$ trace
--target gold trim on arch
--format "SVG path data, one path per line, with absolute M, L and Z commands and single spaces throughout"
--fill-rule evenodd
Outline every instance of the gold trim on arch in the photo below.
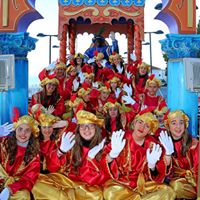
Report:
M 104 9 L 103 13 L 105 16 L 109 16 L 110 14 L 109 10 L 110 12 L 110 10 L 114 10 L 118 12 L 120 12 L 129 16 L 134 17 L 139 16 L 141 13 L 139 11 L 135 12 L 131 12 L 131 13 L 124 11 L 119 8 L 115 7 L 106 7 L 108 8 Z
M 77 15 L 78 14 L 82 12 L 84 12 L 88 10 L 93 10 L 92 15 L 94 16 L 98 16 L 99 12 L 99 10 L 97 8 L 93 7 L 85 7 L 87 8 L 83 8 L 77 11 L 73 12 L 69 12 L 65 11 L 64 14 L 64 15 L 69 16 Z

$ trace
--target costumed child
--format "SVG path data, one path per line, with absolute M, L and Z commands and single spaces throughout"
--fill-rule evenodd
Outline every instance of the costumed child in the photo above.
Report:
M 36 104 L 40 104 L 45 108 L 47 109 L 49 113 L 58 116 L 62 116 L 65 110 L 64 100 L 59 94 L 57 88 L 58 90 L 58 86 L 59 82 L 56 78 L 48 78 L 46 77 L 45 79 L 41 81 L 40 85 L 42 86 L 42 90 L 32 95 L 31 101 L 29 105 L 29 110 L 31 110 L 31 107 Z
M 14 132 L 9 136 L 0 138 L 0 178 L 0 187 L 1 185 L 0 199 L 5 200 L 27 200 L 31 199 L 30 196 L 30 192 L 37 179 L 39 175 L 40 168 L 39 147 L 39 143 L 36 137 L 38 136 L 39 132 L 38 123 L 30 116 L 25 115 L 19 118 L 18 119 L 18 115 L 14 121 Z
M 39 136 L 40 148 L 40 164 L 41 162 L 40 168 L 40 172 L 43 173 L 48 173 L 48 171 L 46 165 L 46 156 L 50 153 L 55 149 L 57 148 L 57 143 L 59 139 L 59 137 L 62 133 L 62 130 L 61 128 L 66 128 L 67 124 L 67 121 L 61 120 L 57 117 L 50 114 L 41 113 L 37 118 L 38 123 L 39 121 L 40 132 Z
M 155 109 L 159 107 L 161 103 L 162 104 L 166 104 L 164 105 L 167 106 L 165 99 L 161 96 L 157 95 L 157 93 L 159 89 L 161 86 L 161 81 L 159 79 L 155 78 L 155 76 L 153 73 L 148 79 L 146 83 L 146 87 L 145 85 L 146 90 L 143 96 L 142 103 L 143 106 L 151 107 L 155 107 Z
M 169 184 L 175 192 L 177 198 L 190 199 L 196 199 L 197 197 L 198 174 L 199 154 L 199 144 L 198 140 L 194 138 L 189 134 L 187 130 L 189 122 L 189 118 L 183 111 L 179 110 L 175 110 L 170 112 L 164 122 L 166 128 L 169 134 L 169 135 L 165 132 L 161 132 L 159 137 L 160 141 L 163 145 L 166 151 L 166 159 L 171 167 L 168 178 Z
M 93 200 L 103 200 L 103 197 L 101 185 L 108 179 L 108 174 L 106 174 L 102 168 L 100 161 L 105 163 L 106 156 L 103 157 L 102 150 L 104 145 L 105 139 L 103 141 L 101 133 L 101 128 L 103 125 L 103 119 L 99 119 L 93 114 L 86 111 L 82 110 L 77 113 L 77 122 L 78 126 L 75 134 L 69 132 L 62 135 L 61 143 L 58 149 L 54 151 L 50 154 L 49 160 L 47 160 L 47 166 L 50 172 L 56 172 L 46 175 L 46 179 L 39 180 L 35 186 L 33 191 L 35 199 L 49 199 L 53 198 L 62 200 L 63 199 L 80 200 L 84 199 Z
M 133 122 L 133 131 L 126 131 L 125 137 L 121 136 L 121 141 L 114 143 L 111 142 L 111 147 L 116 146 L 116 150 L 115 153 L 109 151 L 108 155 L 107 160 L 109 164 L 110 172 L 114 178 L 106 182 L 104 186 L 104 197 L 106 200 L 123 199 L 150 199 L 154 200 L 159 199 L 166 200 L 175 199 L 175 194 L 173 190 L 168 186 L 163 184 L 164 179 L 166 175 L 167 169 L 164 158 L 164 153 L 161 147 L 158 143 L 150 134 L 151 132 L 155 132 L 158 126 L 158 121 L 152 114 L 149 109 L 145 109 L 138 114 L 135 118 Z

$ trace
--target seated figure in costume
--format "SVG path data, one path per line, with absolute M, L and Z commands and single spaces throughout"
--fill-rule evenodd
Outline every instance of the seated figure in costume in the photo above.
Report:
M 27 200 L 31 199 L 30 196 L 30 192 L 39 175 L 40 167 L 39 149 L 39 145 L 38 141 L 36 137 L 38 136 L 39 132 L 38 124 L 36 120 L 29 116 L 26 115 L 19 118 L 17 116 L 14 123 L 14 131 L 11 135 L 7 136 L 4 134 L 5 137 L 0 137 L 0 191 L 1 189 L 0 196 L 0 200 Z M 7 130 L 7 134 L 9 134 L 9 130 Z
M 132 130 L 118 136 L 122 139 L 115 142 L 117 143 L 112 142 L 111 138 L 111 147 L 116 146 L 115 150 L 114 152 L 110 151 L 107 155 L 107 160 L 109 164 L 110 173 L 112 174 L 113 178 L 105 183 L 104 188 L 104 199 L 108 200 L 123 199 L 138 199 L 167 200 L 171 200 L 175 199 L 175 194 L 173 190 L 168 186 L 162 183 L 164 180 L 166 175 L 167 169 L 164 158 L 164 151 L 159 144 L 150 134 L 151 132 L 155 132 L 158 126 L 158 121 L 152 114 L 149 109 L 145 109 L 140 112 L 135 118 L 133 122 L 133 130 Z
M 105 39 L 102 35 L 102 33 L 105 31 L 102 29 L 96 34 L 94 34 L 94 37 L 93 37 L 91 46 L 86 50 L 84 55 L 86 59 L 87 60 L 92 59 L 94 56 L 94 52 L 96 51 L 100 52 L 104 54 L 104 57 L 108 62 L 109 58 L 109 56 L 113 53 L 111 52 L 115 52 L 119 53 L 118 42 L 115 37 L 115 33 L 113 32 L 110 33 L 109 37 L 111 38 L 112 42 L 112 46 L 109 46 L 108 42 Z
M 83 110 L 81 110 L 76 114 L 77 118 L 77 122 L 78 126 L 75 134 L 71 132 L 65 133 L 62 136 L 61 143 L 59 146 L 59 148 L 51 152 L 49 159 L 47 159 L 47 167 L 51 173 L 44 176 L 41 179 L 39 178 L 32 192 L 36 200 L 43 199 L 56 199 L 63 200 L 67 199 L 74 200 L 80 200 L 84 199 L 93 200 L 103 200 L 103 195 L 101 186 L 109 179 L 109 174 L 105 173 L 106 170 L 102 170 L 105 165 L 99 163 L 106 163 L 106 155 L 102 151 L 104 145 L 105 139 L 102 139 L 101 129 L 105 120 L 97 118 L 94 114 Z
M 199 153 L 199 144 L 198 140 L 190 135 L 187 130 L 189 122 L 189 118 L 183 111 L 179 110 L 175 110 L 170 112 L 164 121 L 165 126 L 168 132 L 161 132 L 159 137 L 160 141 L 163 145 L 166 151 L 166 160 L 168 164 L 171 168 L 169 171 L 168 179 L 169 185 L 174 189 L 177 198 L 184 199 L 197 199 L 198 179 L 198 175 Z

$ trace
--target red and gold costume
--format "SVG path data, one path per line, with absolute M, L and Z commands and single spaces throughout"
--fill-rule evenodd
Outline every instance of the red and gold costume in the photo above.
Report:
M 137 192 L 145 199 L 174 199 L 174 193 L 169 187 L 162 184 L 166 174 L 166 167 L 163 155 L 156 165 L 156 172 L 155 174 L 151 172 L 147 165 L 146 154 L 146 150 L 154 144 L 152 143 L 157 143 L 155 139 L 151 136 L 146 136 L 143 146 L 136 144 L 132 136 L 131 132 L 127 132 L 125 136 L 126 140 L 126 144 L 125 147 L 117 159 L 114 160 L 110 166 L 110 171 L 115 181 L 108 181 L 105 186 L 104 191 L 104 197 L 110 197 L 108 199 L 116 199 L 120 194 L 121 199 L 138 199 Z
M 0 171 L 1 177 L 0 182 L 1 188 L 7 187 L 7 186 L 11 189 L 12 193 L 10 199 L 30 199 L 30 195 L 29 192 L 30 192 L 38 177 L 40 169 L 40 162 L 39 155 L 35 157 L 26 165 L 25 164 L 23 160 L 25 155 L 26 149 L 26 147 L 22 147 L 17 145 L 17 150 L 15 159 L 14 163 L 10 166 L 10 162 L 8 159 L 8 155 L 5 148 L 4 143 L 7 138 L 2 138 L 0 145 Z
M 57 101 L 55 107 L 55 111 L 52 113 L 57 116 L 62 116 L 63 112 L 64 114 L 65 108 L 64 101 L 62 97 L 60 97 Z M 37 93 L 32 96 L 30 106 L 28 107 L 31 107 L 36 104 L 42 104 L 41 100 L 43 95 L 43 91 L 41 91 Z M 46 108 L 48 108 L 51 104 L 52 106 L 52 100 L 50 97 L 49 100 L 47 102 Z
M 50 199 L 52 196 L 61 200 L 67 199 L 80 200 L 84 199 L 99 200 L 103 200 L 103 195 L 101 186 L 104 182 L 110 178 L 109 174 L 107 174 L 107 170 L 102 169 L 100 162 L 96 158 L 92 159 L 88 157 L 88 151 L 91 149 L 83 145 L 81 148 L 82 158 L 81 156 L 82 163 L 78 166 L 76 171 L 73 165 L 73 149 L 64 154 L 59 157 L 58 154 L 57 149 L 51 152 L 49 157 L 47 159 L 47 166 L 48 170 L 53 173 L 46 175 L 40 176 L 33 190 L 34 197 L 37 199 Z M 94 123 L 102 125 L 103 120 L 98 118 L 91 113 L 84 111 L 79 111 L 77 114 L 78 123 L 80 124 L 82 123 L 87 124 Z M 104 154 L 101 159 L 101 163 L 107 161 Z M 83 114 L 78 115 L 82 112 Z

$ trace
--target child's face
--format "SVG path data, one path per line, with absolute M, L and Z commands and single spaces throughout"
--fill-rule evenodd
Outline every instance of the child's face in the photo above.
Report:
M 150 125 L 144 121 L 142 120 L 135 120 L 134 125 L 134 129 L 133 133 L 139 138 L 145 138 L 146 135 L 150 133 Z
M 31 132 L 31 127 L 27 124 L 21 124 L 16 130 L 16 138 L 18 142 L 23 143 L 27 142 L 30 138 L 31 136 L 32 130 Z
M 42 126 L 41 128 L 41 132 L 43 136 L 45 141 L 50 139 L 51 134 L 52 136 L 53 130 L 53 126 Z
M 169 123 L 169 129 L 171 134 L 174 139 L 180 139 L 182 136 L 185 130 L 185 124 L 184 119 L 180 116 L 178 116 L 172 119 L 171 120 Z
M 157 90 L 158 92 L 158 88 L 157 84 L 151 83 L 151 85 L 150 83 L 148 87 L 147 90 L 148 88 L 148 93 L 152 96 L 156 96 Z
M 139 74 L 141 75 L 145 75 L 147 72 L 147 68 L 144 66 L 140 67 L 139 68 Z

